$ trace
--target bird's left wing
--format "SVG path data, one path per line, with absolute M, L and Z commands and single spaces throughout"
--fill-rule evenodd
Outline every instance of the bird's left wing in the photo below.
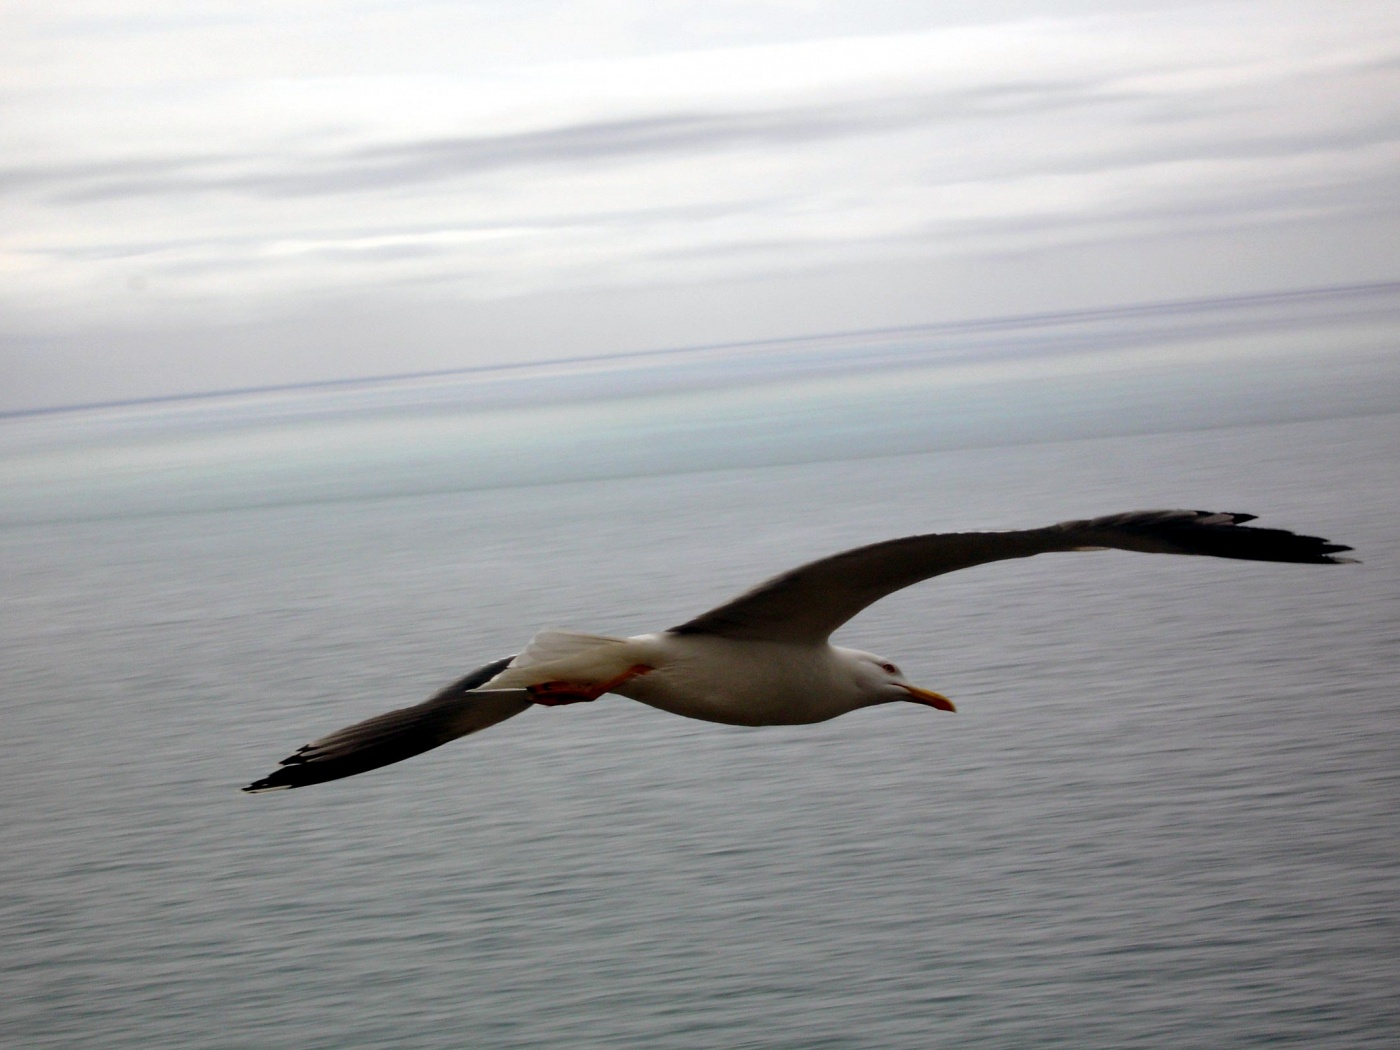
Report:
M 1239 527 L 1255 515 L 1186 510 L 1154 510 L 1127 513 L 1018 531 L 929 534 L 895 539 L 839 553 L 780 574 L 727 603 L 670 630 L 679 634 L 707 634 L 739 639 L 818 644 L 858 612 L 888 594 L 934 576 L 988 562 L 1025 557 L 1047 552 L 1109 549 L 1201 555 L 1251 560 L 1314 563 L 1351 561 L 1333 555 L 1352 548 L 1282 530 Z
M 346 777 L 406 759 L 505 720 L 526 710 L 533 702 L 527 689 L 483 690 L 479 688 L 505 668 L 514 657 L 507 657 L 484 666 L 445 688 L 424 703 L 382 714 L 339 730 L 303 747 L 281 762 L 279 769 L 242 789 L 252 793 L 306 786 Z

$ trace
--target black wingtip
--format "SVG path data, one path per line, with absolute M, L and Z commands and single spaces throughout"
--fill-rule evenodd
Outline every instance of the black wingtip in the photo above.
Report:
M 306 779 L 303 772 L 304 760 L 299 757 L 306 748 L 302 748 L 298 753 L 288 757 L 279 764 L 279 768 L 268 775 L 242 788 L 242 792 L 254 794 L 277 790 L 286 790 L 302 786 L 315 781 Z
M 319 767 L 311 761 L 316 753 L 316 744 L 307 744 L 279 762 L 279 767 L 267 776 L 240 789 L 246 793 L 259 793 L 276 790 L 287 790 L 342 777 L 351 774 L 344 771 L 345 767 L 343 763 L 338 767 L 334 764 L 324 768 Z M 362 771 L 357 767 L 351 767 L 353 772 Z
M 288 790 L 298 786 L 290 783 L 275 783 L 273 777 L 266 777 L 241 788 L 241 792 L 254 794 L 277 790 Z
M 344 728 L 301 747 L 281 761 L 273 773 L 240 789 L 247 794 L 303 787 L 351 776 L 415 756 L 476 729 L 453 728 L 449 721 L 458 701 L 488 682 L 514 659 L 513 655 L 485 664 L 443 689 L 422 704 L 385 713 Z M 519 710 L 510 710 L 493 717 L 485 726 L 510 716 Z
M 1148 510 L 1108 516 L 1083 522 L 1064 523 L 1067 528 L 1103 532 L 1108 536 L 1102 546 L 1169 553 L 1190 554 L 1258 561 L 1324 564 L 1354 564 L 1357 559 L 1336 556 L 1353 548 L 1320 537 L 1296 534 L 1286 530 L 1243 525 L 1256 519 L 1256 515 L 1238 512 Z

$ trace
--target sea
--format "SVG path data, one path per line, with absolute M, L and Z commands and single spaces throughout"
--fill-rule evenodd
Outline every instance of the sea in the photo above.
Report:
M 1083 349 L 991 373 L 887 361 L 813 370 L 810 357 L 728 385 L 638 362 L 395 380 L 8 416 L 0 420 L 3 694 L 0 698 L 0 1043 L 18 1048 L 805 1048 L 1387 1048 L 1400 1045 L 1400 421 L 1385 340 L 1367 337 L 1370 355 L 1254 370 L 1218 349 L 1098 365 Z M 1108 552 L 1059 554 L 962 571 L 889 596 L 840 630 L 837 642 L 878 652 L 958 703 L 957 715 L 892 704 L 815 726 L 745 729 L 688 721 L 621 699 L 541 709 L 402 764 L 305 790 L 250 796 L 239 791 L 302 743 L 362 717 L 411 703 L 550 626 L 626 635 L 677 624 L 774 572 L 847 547 L 919 531 L 1012 528 L 1157 505 L 1230 510 L 1355 546 L 1360 565 L 1295 566 Z

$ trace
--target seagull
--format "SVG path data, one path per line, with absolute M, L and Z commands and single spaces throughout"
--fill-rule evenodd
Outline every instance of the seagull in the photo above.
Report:
M 881 656 L 829 644 L 831 634 L 866 607 L 893 592 L 935 576 L 989 562 L 1047 553 L 1112 549 L 1291 563 L 1347 563 L 1355 560 L 1337 555 L 1353 548 L 1278 529 L 1241 526 L 1256 515 L 1188 510 L 1149 510 L 1065 522 L 1029 530 L 927 534 L 898 538 L 842 552 L 781 573 L 726 603 L 666 631 L 623 638 L 550 630 L 537 634 L 522 652 L 484 665 L 422 703 L 350 725 L 299 749 L 268 776 L 242 789 L 253 793 L 301 787 L 343 778 L 406 759 L 491 726 L 537 706 L 551 707 L 592 701 L 609 692 L 685 717 L 744 727 L 820 723 L 861 708 L 903 700 L 949 713 L 956 709 L 946 696 L 910 683 L 896 665 Z

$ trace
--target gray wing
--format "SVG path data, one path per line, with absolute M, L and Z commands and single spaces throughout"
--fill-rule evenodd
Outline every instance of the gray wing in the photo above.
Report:
M 419 705 L 385 713 L 337 731 L 303 747 L 281 762 L 279 769 L 242 789 L 251 793 L 299 787 L 346 777 L 406 759 L 524 712 L 533 702 L 525 689 L 476 690 L 504 669 L 513 657 L 506 657 L 477 669 Z
M 1255 515 L 1184 510 L 1154 510 L 1127 513 L 1021 531 L 932 534 L 895 539 L 843 552 L 790 570 L 763 583 L 727 603 L 671 629 L 671 633 L 715 635 L 738 639 L 817 644 L 864 608 L 888 594 L 934 576 L 988 562 L 1052 552 L 1112 548 L 1134 551 L 1202 555 L 1249 560 L 1308 563 L 1339 563 L 1353 560 L 1333 556 L 1352 548 L 1281 530 L 1239 526 Z

